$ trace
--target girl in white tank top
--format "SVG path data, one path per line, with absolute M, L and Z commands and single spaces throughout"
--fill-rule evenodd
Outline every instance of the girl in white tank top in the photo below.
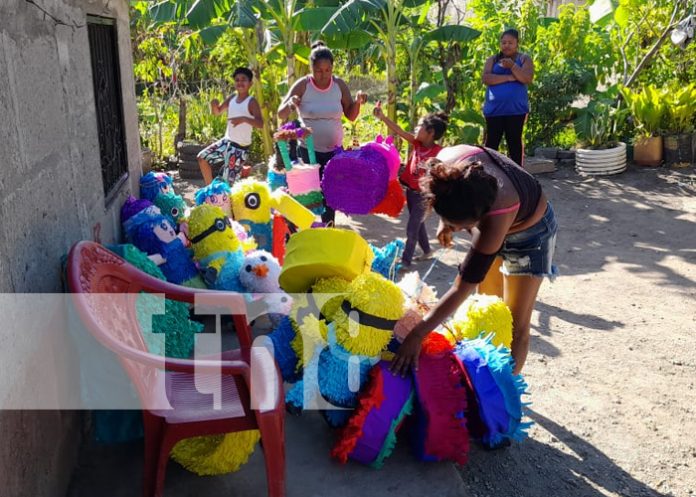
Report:
M 251 145 L 252 141 L 252 125 L 248 123 L 243 123 L 233 126 L 229 121 L 230 118 L 239 117 L 247 117 L 253 119 L 254 117 L 249 110 L 249 103 L 253 97 L 250 95 L 241 102 L 237 103 L 237 94 L 229 102 L 227 115 L 228 119 L 225 137 L 243 147 L 247 147 Z

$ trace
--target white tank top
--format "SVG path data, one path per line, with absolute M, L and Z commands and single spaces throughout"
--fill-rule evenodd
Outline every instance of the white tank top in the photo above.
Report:
M 342 145 L 343 137 L 342 119 L 343 113 L 341 89 L 333 77 L 328 89 L 320 90 L 315 86 L 312 78 L 308 77 L 305 91 L 301 98 L 299 109 L 300 114 L 305 124 L 313 130 L 315 148 L 317 152 L 332 152 L 336 146 Z
M 241 146 L 245 147 L 251 145 L 252 139 L 252 128 L 251 124 L 243 123 L 233 126 L 228 120 L 225 137 Z M 228 119 L 235 117 L 246 117 L 253 118 L 253 116 L 249 111 L 249 104 L 252 96 L 250 95 L 240 103 L 237 103 L 237 95 L 230 98 L 227 115 Z

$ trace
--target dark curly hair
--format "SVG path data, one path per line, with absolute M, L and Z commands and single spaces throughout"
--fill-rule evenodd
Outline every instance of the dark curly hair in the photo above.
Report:
M 490 210 L 496 198 L 498 190 L 497 178 L 485 172 L 481 161 L 469 161 L 447 164 L 433 158 L 429 162 L 429 173 L 420 180 L 421 188 L 425 198 L 426 204 L 444 219 L 457 222 L 470 221 L 477 221 L 484 217 Z
M 239 74 L 245 75 L 251 83 L 252 80 L 253 82 L 253 72 L 249 69 L 245 67 L 239 67 L 234 71 L 233 75 L 233 79 Z
M 434 112 L 428 114 L 422 118 L 422 124 L 427 131 L 434 130 L 434 140 L 439 140 L 444 134 L 447 128 L 449 116 L 443 112 Z

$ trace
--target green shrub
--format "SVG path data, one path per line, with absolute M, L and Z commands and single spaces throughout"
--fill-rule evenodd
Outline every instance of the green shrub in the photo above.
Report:
M 570 125 L 566 125 L 566 126 L 560 129 L 553 138 L 551 144 L 555 147 L 563 149 L 570 149 L 575 147 L 577 142 L 577 137 L 574 126 Z
M 227 124 L 227 116 L 226 112 L 216 116 L 212 112 L 210 108 L 210 101 L 216 97 L 221 103 L 228 95 L 223 94 L 219 89 L 208 88 L 210 89 L 202 89 L 195 95 L 187 97 L 187 138 L 202 144 L 209 144 L 221 138 L 225 135 Z
M 177 131 L 178 117 L 178 107 L 168 99 L 156 94 L 152 94 L 146 89 L 137 99 L 137 106 L 139 118 L 139 128 L 141 140 L 141 146 L 146 147 L 152 150 L 156 161 L 161 161 L 175 154 L 174 138 Z
M 576 100 L 592 77 L 590 72 L 573 63 L 563 72 L 551 72 L 539 74 L 529 92 L 530 110 L 528 121 L 525 127 L 525 141 L 530 149 L 538 146 L 551 145 L 555 136 L 571 122 L 574 116 L 571 104 Z

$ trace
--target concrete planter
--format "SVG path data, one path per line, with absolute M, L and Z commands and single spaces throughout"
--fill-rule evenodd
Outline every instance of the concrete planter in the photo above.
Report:
M 626 158 L 626 143 L 620 142 L 617 146 L 605 149 L 585 149 L 577 148 L 575 155 L 576 171 L 581 174 L 592 175 L 611 175 L 620 173 L 626 170 L 627 165 Z

